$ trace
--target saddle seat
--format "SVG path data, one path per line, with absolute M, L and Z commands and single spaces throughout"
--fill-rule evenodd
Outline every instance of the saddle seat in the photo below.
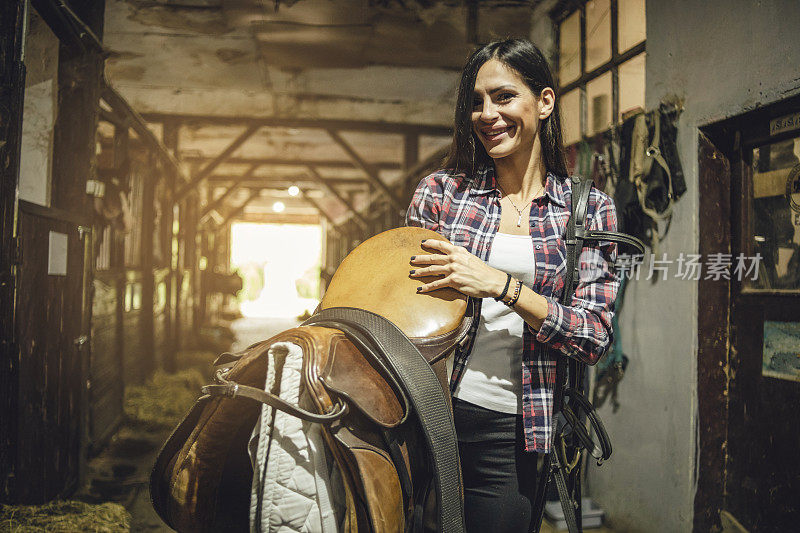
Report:
M 342 473 L 346 505 L 343 530 L 350 532 L 405 532 L 416 509 L 424 508 L 430 492 L 430 467 L 425 460 L 418 421 L 413 420 L 408 395 L 381 357 L 356 344 L 340 329 L 303 324 L 258 343 L 237 354 L 224 354 L 217 360 L 218 376 L 223 382 L 237 385 L 228 396 L 204 396 L 199 400 L 163 446 L 151 476 L 151 496 L 154 507 L 165 522 L 178 531 L 218 531 L 247 530 L 252 472 L 246 446 L 262 407 L 250 397 L 235 395 L 249 387 L 263 389 L 267 366 L 266 352 L 276 343 L 287 341 L 303 348 L 302 379 L 309 405 L 298 406 L 324 416 L 345 405 L 344 414 L 323 425 L 322 433 L 326 447 Z M 419 244 L 422 239 L 444 239 L 433 231 L 416 228 L 401 228 L 381 233 L 358 246 L 336 269 L 319 309 L 354 308 L 370 311 L 391 321 L 408 337 L 430 364 L 444 391 L 448 390 L 445 360 L 467 333 L 471 320 L 466 296 L 448 288 L 423 295 L 415 293 L 420 281 L 408 277 L 409 256 L 427 252 Z

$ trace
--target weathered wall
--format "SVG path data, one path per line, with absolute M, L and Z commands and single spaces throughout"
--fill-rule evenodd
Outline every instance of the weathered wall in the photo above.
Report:
M 691 530 L 695 489 L 696 405 L 697 283 L 673 279 L 653 285 L 643 280 L 630 285 L 621 322 L 622 344 L 631 361 L 619 391 L 620 410 L 614 414 L 606 407 L 600 412 L 615 444 L 613 459 L 601 468 L 591 468 L 587 492 L 602 504 L 615 531 L 675 532 Z M 663 97 L 675 94 L 685 99 L 685 109 L 679 122 L 679 147 L 689 190 L 676 206 L 672 227 L 661 249 L 673 260 L 681 253 L 697 253 L 699 235 L 697 141 L 698 127 L 798 93 L 800 86 L 796 65 L 800 64 L 800 49 L 797 45 L 796 29 L 800 23 L 800 8 L 793 0 L 754 0 L 694 2 L 690 0 L 667 2 L 647 1 L 647 49 L 646 100 L 648 108 L 656 107 Z
M 59 41 L 35 11 L 31 10 L 29 16 L 25 61 L 26 69 L 26 84 L 23 117 L 23 127 L 21 145 L 21 164 L 19 182 L 19 198 L 44 206 L 49 205 L 51 168 L 53 143 L 53 129 L 56 116 L 57 80 Z

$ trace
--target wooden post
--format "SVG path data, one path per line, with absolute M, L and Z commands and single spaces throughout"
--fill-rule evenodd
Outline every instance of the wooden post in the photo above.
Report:
M 178 180 L 177 172 L 173 169 L 165 169 L 167 181 L 167 198 L 158 199 L 162 205 L 163 228 L 162 237 L 166 242 L 166 250 L 169 273 L 165 279 L 167 299 L 164 312 L 166 317 L 165 330 L 166 342 L 163 365 L 166 371 L 173 372 L 177 370 L 175 328 L 176 310 L 173 304 L 173 293 L 176 282 L 176 273 L 172 256 L 173 228 L 173 200 Z M 166 121 L 164 125 L 163 133 L 164 135 L 163 142 L 169 152 L 177 159 L 179 146 L 179 135 L 180 125 L 174 121 Z
M 154 332 L 154 247 L 155 187 L 158 177 L 158 170 L 157 161 L 152 151 L 148 151 L 148 174 L 143 178 L 142 207 L 142 212 L 140 260 L 140 266 L 142 273 L 142 293 L 140 323 L 140 332 L 142 340 L 142 352 L 144 357 L 141 361 L 143 368 L 142 374 L 145 378 L 150 376 L 157 366 L 155 351 Z
M 111 235 L 113 246 L 112 250 L 111 267 L 122 275 L 115 277 L 116 302 L 115 317 L 115 341 L 114 346 L 116 358 L 118 375 L 122 376 L 123 390 L 126 378 L 124 360 L 125 331 L 124 324 L 124 301 L 126 281 L 124 276 L 125 266 L 125 236 L 117 230 L 112 230 Z M 121 189 L 126 190 L 130 182 L 129 132 L 128 128 L 115 126 L 113 154 L 114 158 L 114 170 Z M 120 389 L 119 403 L 124 403 L 124 391 Z
M 410 203 L 416 183 L 414 180 L 418 180 L 421 176 L 417 176 L 411 171 L 419 164 L 419 136 L 415 134 L 406 134 L 404 137 L 403 178 L 401 182 L 403 188 L 401 195 L 404 200 L 406 205 Z M 403 219 L 406 211 L 401 211 L 392 218 L 400 225 L 405 224 Z
M 19 356 L 14 337 L 14 288 L 13 271 L 16 260 L 14 233 L 14 218 L 20 159 L 20 144 L 25 78 L 25 67 L 21 58 L 25 14 L 22 0 L 0 2 L 0 414 L 0 500 L 9 501 L 16 491 L 16 456 L 18 437 L 18 403 Z
M 199 319 L 198 307 L 199 303 L 200 283 L 199 259 L 200 255 L 198 252 L 197 241 L 198 232 L 197 228 L 198 210 L 198 201 L 197 194 L 193 193 L 188 196 L 183 203 L 183 207 L 186 211 L 186 216 L 183 235 L 185 240 L 185 244 L 184 267 L 190 277 L 190 284 L 191 316 L 190 321 L 192 333 L 198 333 L 201 325 Z M 189 306 L 184 302 L 188 310 Z
M 76 213 L 86 213 L 91 209 L 90 200 L 85 191 L 87 180 L 93 177 L 91 173 L 95 159 L 95 134 L 97 127 L 98 109 L 104 60 L 98 51 L 61 44 L 59 52 L 58 79 L 58 112 L 54 127 L 53 152 L 52 206 Z M 102 36 L 105 0 L 88 0 L 75 5 L 74 11 L 95 33 Z

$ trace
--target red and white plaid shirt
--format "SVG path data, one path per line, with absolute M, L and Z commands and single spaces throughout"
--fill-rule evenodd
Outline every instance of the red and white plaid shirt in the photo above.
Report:
M 580 280 L 570 306 L 562 306 L 559 301 L 565 283 L 566 249 L 563 237 L 571 210 L 571 180 L 548 173 L 544 195 L 534 201 L 531 207 L 529 223 L 535 258 L 535 283 L 529 288 L 548 299 L 548 314 L 538 332 L 526 323 L 522 341 L 522 405 L 526 450 L 547 453 L 551 450 L 553 434 L 553 401 L 555 382 L 556 358 L 564 354 L 594 365 L 612 343 L 612 316 L 619 280 L 613 269 L 617 246 L 612 243 L 589 243 L 580 254 Z M 406 225 L 432 229 L 487 262 L 492 243 L 501 222 L 500 194 L 496 186 L 494 166 L 481 169 L 472 180 L 446 170 L 440 170 L 422 179 L 416 190 L 406 215 Z M 588 209 L 589 229 L 616 231 L 617 221 L 614 202 L 605 194 L 592 187 Z M 478 326 L 476 319 L 469 333 L 469 341 L 455 356 L 451 385 L 453 392 L 462 377 Z M 480 301 L 476 301 L 476 316 L 480 316 Z

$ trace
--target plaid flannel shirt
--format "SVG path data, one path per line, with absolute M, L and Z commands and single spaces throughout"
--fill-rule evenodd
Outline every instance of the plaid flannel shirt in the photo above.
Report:
M 531 289 L 548 299 L 548 314 L 538 332 L 525 323 L 522 341 L 522 406 L 526 450 L 547 453 L 551 450 L 553 434 L 553 401 L 555 384 L 556 357 L 566 355 L 594 365 L 612 343 L 612 317 L 619 281 L 613 269 L 617 246 L 612 243 L 588 243 L 579 255 L 580 279 L 569 307 L 558 303 L 565 283 L 566 247 L 563 238 L 571 209 L 571 180 L 548 173 L 544 195 L 532 202 L 529 222 L 535 260 L 535 282 Z M 416 190 L 406 215 L 406 225 L 432 229 L 487 262 L 492 243 L 500 224 L 500 195 L 495 183 L 494 166 L 481 169 L 472 180 L 442 169 L 422 179 Z M 614 202 L 605 194 L 592 187 L 588 209 L 589 229 L 614 231 L 618 228 Z M 456 352 L 450 386 L 454 392 L 463 374 L 478 327 L 477 319 L 472 326 L 466 346 Z M 476 301 L 476 316 L 480 316 L 480 301 Z

